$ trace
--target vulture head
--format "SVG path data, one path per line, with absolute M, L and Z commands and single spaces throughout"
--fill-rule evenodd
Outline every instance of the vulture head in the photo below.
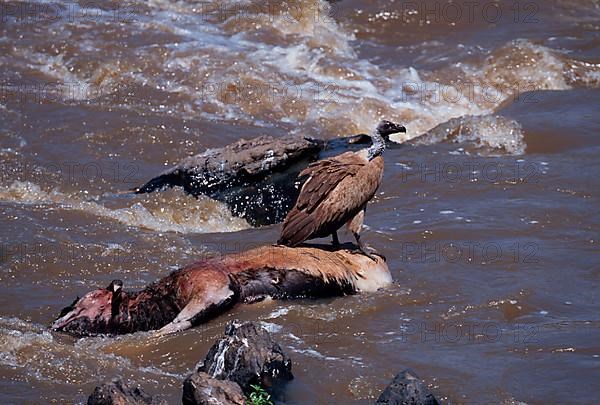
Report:
M 376 131 L 387 141 L 389 141 L 389 136 L 395 133 L 406 133 L 406 128 L 403 126 L 386 120 L 382 120 L 377 126 Z

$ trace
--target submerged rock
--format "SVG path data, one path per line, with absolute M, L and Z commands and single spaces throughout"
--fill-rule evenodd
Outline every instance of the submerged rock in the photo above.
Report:
M 480 116 L 464 115 L 442 123 L 425 133 L 406 142 L 407 145 L 417 146 L 444 143 L 454 143 L 464 145 L 465 149 L 474 154 L 489 155 L 507 154 L 512 155 L 519 155 L 525 153 L 526 145 L 522 128 L 518 122 L 499 115 L 484 115 Z
M 439 405 L 439 403 L 433 395 L 419 378 L 414 371 L 407 369 L 398 374 L 383 392 L 377 400 L 376 405 L 382 405 L 386 404 L 393 405 Z
M 89 405 L 165 405 L 168 404 L 164 401 L 156 399 L 142 391 L 139 387 L 132 388 L 119 379 L 112 382 L 104 384 L 95 388 L 93 392 L 89 397 L 87 403 Z
M 291 361 L 283 352 L 279 344 L 273 341 L 269 333 L 263 328 L 251 322 L 239 323 L 239 321 L 232 321 L 226 326 L 225 335 L 215 342 L 209 351 L 202 366 L 198 371 L 207 373 L 213 378 L 232 381 L 238 384 L 246 394 L 251 391 L 250 384 L 257 384 L 267 388 L 292 379 Z
M 203 372 L 196 372 L 184 380 L 182 401 L 184 405 L 208 405 L 212 404 L 227 405 L 245 405 L 246 399 L 240 386 L 235 382 L 216 379 Z

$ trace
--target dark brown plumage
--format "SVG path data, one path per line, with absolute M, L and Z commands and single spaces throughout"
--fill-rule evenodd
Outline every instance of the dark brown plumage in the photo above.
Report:
M 302 188 L 296 204 L 288 214 L 284 222 L 281 235 L 278 243 L 289 246 L 295 246 L 307 240 L 332 235 L 334 244 L 338 243 L 337 230 L 346 224 L 354 236 L 361 250 L 368 255 L 360 239 L 360 232 L 367 203 L 374 195 L 381 182 L 383 176 L 384 164 L 381 154 L 385 147 L 384 137 L 397 132 L 405 132 L 405 128 L 387 121 L 382 121 L 372 135 L 373 144 L 370 148 L 355 152 L 347 152 L 331 158 L 322 160 L 314 163 L 300 173 L 299 177 L 309 176 Z

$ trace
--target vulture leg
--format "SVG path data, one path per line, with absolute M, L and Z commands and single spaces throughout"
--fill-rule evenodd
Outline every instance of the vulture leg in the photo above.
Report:
M 360 252 L 365 255 L 371 259 L 375 261 L 377 260 L 376 257 L 370 252 L 372 252 L 376 254 L 378 253 L 373 249 L 366 246 L 360 239 L 360 235 L 357 233 L 353 233 L 354 236 L 359 247 Z
M 331 234 L 332 238 L 332 244 L 334 247 L 338 247 L 340 244 L 339 239 L 337 234 L 337 230 Z
M 360 236 L 360 232 L 362 228 L 365 213 L 366 209 L 366 206 L 361 210 L 347 223 L 347 227 L 352 234 L 355 238 L 360 251 L 367 256 L 373 260 L 377 260 L 372 253 L 374 253 L 386 259 L 372 248 L 368 247 L 361 241 Z

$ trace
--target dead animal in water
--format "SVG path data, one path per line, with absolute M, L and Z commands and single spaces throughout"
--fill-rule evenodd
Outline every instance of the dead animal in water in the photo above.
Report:
M 119 280 L 113 281 L 109 287 L 91 291 L 62 310 L 60 317 L 52 324 L 52 329 L 80 336 L 100 334 L 122 334 L 140 331 L 158 330 L 162 334 L 184 330 L 207 321 L 229 309 L 237 303 L 250 303 L 269 297 L 276 299 L 286 299 L 310 297 L 328 297 L 374 291 L 391 283 L 391 277 L 385 261 L 379 257 L 370 258 L 345 249 L 333 250 L 329 247 L 302 247 L 266 246 L 238 254 L 204 260 L 178 270 L 138 292 L 125 292 Z
M 388 121 L 381 121 L 371 136 L 373 141 L 371 147 L 355 152 L 349 152 L 313 163 L 300 173 L 300 177 L 309 176 L 301 190 L 295 205 L 285 219 L 278 243 L 288 246 L 295 246 L 307 240 L 332 235 L 334 246 L 339 244 L 337 230 L 346 224 L 354 236 L 362 252 L 369 255 L 360 239 L 360 235 L 367 203 L 372 199 L 382 180 L 384 167 L 384 162 L 381 155 L 385 149 L 385 140 L 391 133 L 406 132 L 404 127 Z

